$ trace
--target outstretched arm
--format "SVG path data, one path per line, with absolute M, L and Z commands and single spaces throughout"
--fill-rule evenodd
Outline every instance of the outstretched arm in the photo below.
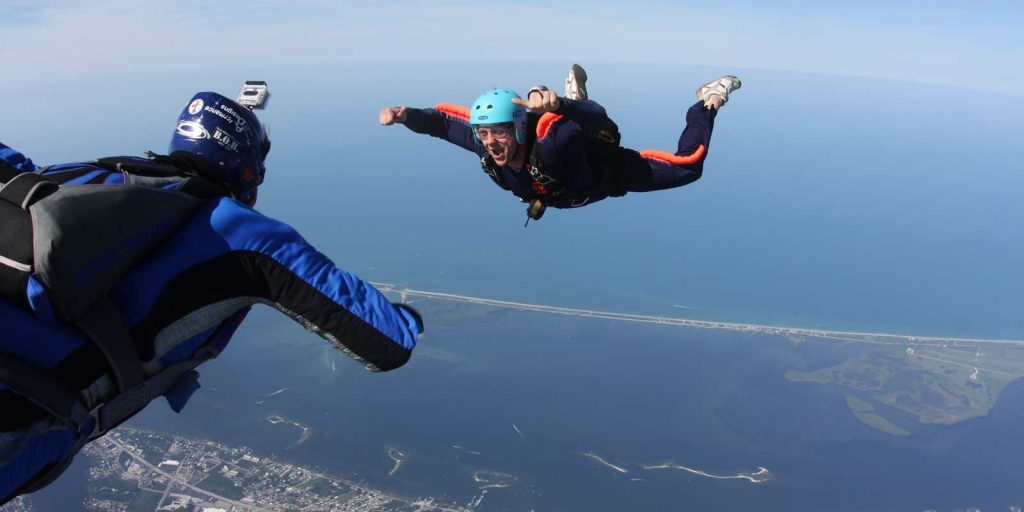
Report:
M 230 199 L 218 199 L 203 207 L 151 258 L 123 278 L 116 290 L 117 303 L 125 314 L 144 360 L 156 356 L 251 305 L 263 303 L 281 311 L 375 372 L 398 368 L 409 359 L 423 324 L 416 313 L 406 306 L 392 304 L 374 287 L 338 267 L 327 257 L 317 251 L 290 226 L 267 217 Z
M 475 141 L 472 130 L 469 124 L 469 112 L 467 108 L 452 104 L 442 103 L 433 108 L 423 109 L 412 108 L 403 106 L 395 107 L 385 107 L 379 114 L 380 123 L 386 127 L 396 123 L 404 124 L 408 128 L 414 132 L 428 135 L 446 140 L 467 150 L 475 152 L 479 150 Z
M 374 371 L 398 368 L 408 360 L 423 325 L 419 315 L 408 306 L 391 304 L 376 288 L 337 267 L 287 225 L 264 216 L 234 200 L 220 197 L 204 205 L 150 258 L 123 276 L 110 294 L 126 322 L 148 376 L 171 364 L 193 358 L 201 347 L 219 353 L 252 304 L 264 303 L 281 311 Z M 80 415 L 93 428 L 88 412 L 93 399 L 105 392 L 98 375 L 108 370 L 96 346 L 82 339 L 79 330 L 39 321 L 23 310 L 0 300 L 0 384 L 0 505 L 23 489 L 24 485 L 74 453 L 77 439 L 90 433 L 48 414 L 69 409 L 79 395 L 86 402 Z M 197 386 L 193 371 L 182 376 L 165 395 L 176 412 Z M 9 378 L 14 370 L 30 376 L 21 380 L 50 398 L 41 402 L 29 401 L 25 388 L 16 392 Z M 156 386 L 126 392 L 135 406 Z M 53 394 L 46 394 L 51 368 L 57 377 Z M 58 408 L 46 409 L 35 406 L 55 404 Z M 89 388 L 90 392 L 77 393 L 81 386 Z

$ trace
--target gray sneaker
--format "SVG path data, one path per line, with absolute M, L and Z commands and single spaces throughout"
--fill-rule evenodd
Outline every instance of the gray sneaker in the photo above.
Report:
M 582 101 L 588 98 L 586 87 L 587 75 L 584 69 L 577 64 L 573 64 L 571 68 L 568 76 L 565 82 L 565 92 L 564 97 L 569 99 Z
M 709 97 L 717 95 L 721 97 L 723 101 L 723 105 L 728 102 L 729 94 L 741 87 L 741 82 L 738 77 L 731 75 L 727 75 L 706 83 L 697 89 L 696 93 L 698 98 L 703 101 L 708 101 Z

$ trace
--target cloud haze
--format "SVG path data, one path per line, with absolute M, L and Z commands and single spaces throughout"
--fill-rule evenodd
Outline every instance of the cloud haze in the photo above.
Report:
M 116 75 L 117 71 L 200 69 L 227 65 L 256 67 L 349 60 L 427 61 L 480 59 L 498 62 L 518 60 L 633 62 L 673 65 L 704 65 L 727 69 L 758 68 L 873 77 L 965 87 L 1020 96 L 1024 67 L 1019 65 L 1022 45 L 1018 27 L 1024 26 L 1024 8 L 1017 2 L 971 4 L 951 1 L 940 7 L 922 2 L 859 2 L 857 8 L 814 2 L 779 2 L 769 9 L 756 2 L 607 2 L 493 3 L 457 1 L 237 2 L 163 1 L 28 2 L 16 0 L 5 5 L 0 52 L 7 82 L 27 82 L 85 75 Z

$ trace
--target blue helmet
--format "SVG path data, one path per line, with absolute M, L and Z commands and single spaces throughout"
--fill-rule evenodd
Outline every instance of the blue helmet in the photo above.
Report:
M 504 89 L 495 89 L 486 92 L 476 99 L 470 110 L 470 124 L 475 130 L 476 126 L 506 123 L 514 123 L 516 140 L 520 144 L 524 144 L 526 139 L 526 133 L 527 113 L 525 108 L 512 102 L 512 98 L 522 99 L 517 93 Z M 481 142 L 476 135 L 474 129 L 474 137 L 477 143 Z
M 198 171 L 210 179 L 229 187 L 236 199 L 251 204 L 255 202 L 256 189 L 263 181 L 265 173 L 264 159 L 269 151 L 270 143 L 263 126 L 252 111 L 219 94 L 211 92 L 200 92 L 195 95 L 179 116 L 169 149 L 171 157 L 184 157 L 197 165 Z

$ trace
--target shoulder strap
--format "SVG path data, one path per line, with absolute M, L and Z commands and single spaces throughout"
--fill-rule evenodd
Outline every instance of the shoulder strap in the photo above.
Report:
M 102 353 L 110 367 L 119 392 L 123 392 L 139 383 L 143 380 L 143 370 L 134 340 L 126 323 L 114 304 L 108 297 L 104 296 L 97 300 L 87 312 L 75 323 Z
M 15 169 L 0 159 L 0 184 L 3 184 L 12 179 L 22 173 Z
M 534 143 L 530 149 L 529 157 L 528 161 L 529 165 L 528 173 L 533 181 L 542 185 L 550 188 L 552 184 L 562 185 L 558 180 L 548 175 L 544 171 L 544 166 L 540 158 L 538 149 L 539 144 Z
M 129 172 L 133 174 L 144 176 L 163 177 L 179 176 L 183 174 L 182 170 L 166 162 L 141 157 L 121 156 L 106 157 L 99 158 L 95 161 L 96 165 L 115 172 Z
M 125 184 L 158 187 L 175 185 L 177 190 L 201 199 L 206 199 L 218 196 L 231 196 L 229 191 L 202 177 L 183 160 L 153 153 L 148 153 L 149 158 L 121 156 L 101 158 L 96 160 L 96 164 L 110 171 L 123 173 L 125 177 Z
M 0 187 L 0 199 L 20 208 L 25 211 L 36 201 L 57 190 L 59 186 L 55 181 L 36 173 L 26 172 L 15 176 Z
M 484 154 L 481 158 L 481 167 L 485 173 L 496 185 L 505 190 L 510 190 L 510 188 L 504 181 L 499 170 L 490 155 Z

